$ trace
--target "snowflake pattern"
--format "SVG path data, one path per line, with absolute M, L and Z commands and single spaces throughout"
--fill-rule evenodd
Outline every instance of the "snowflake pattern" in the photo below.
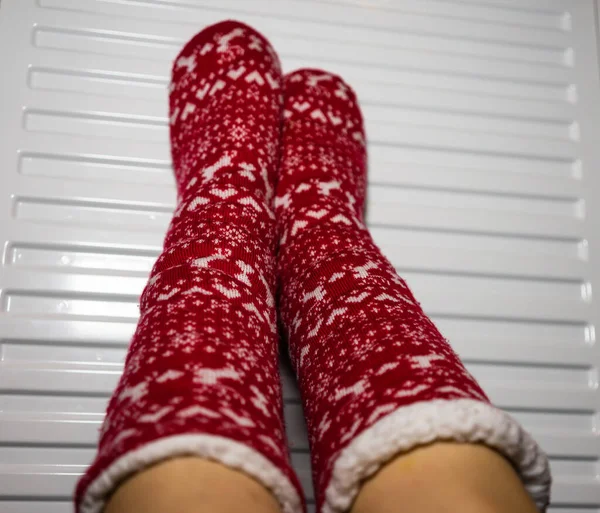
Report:
M 75 500 L 78 513 L 99 513 L 118 484 L 132 474 L 163 459 L 188 453 L 217 460 L 251 474 L 273 492 L 285 513 L 304 511 L 301 486 L 291 467 L 285 438 L 278 364 L 275 290 L 279 290 L 279 312 L 300 387 L 308 429 L 317 506 L 319 513 L 340 513 L 349 509 L 362 481 L 397 453 L 438 438 L 489 444 L 510 459 L 541 510 L 548 504 L 550 478 L 546 456 L 517 422 L 492 404 L 373 241 L 363 221 L 366 187 L 366 149 L 362 118 L 354 92 L 340 78 L 320 70 L 301 70 L 285 77 L 284 89 L 277 55 L 267 41 L 253 29 L 236 22 L 222 22 L 199 33 L 186 45 L 174 63 L 170 94 L 171 149 L 179 199 L 160 254 L 140 301 L 140 319 L 126 358 L 124 372 L 109 403 L 96 459 L 77 485 Z
M 163 253 L 158 257 L 141 298 L 139 322 L 128 352 L 122 376 L 108 406 L 94 462 L 78 484 L 75 500 L 79 513 L 99 512 L 119 481 L 162 458 L 191 454 L 208 457 L 247 471 L 275 493 L 286 513 L 297 513 L 303 510 L 302 490 L 290 464 L 284 429 L 281 385 L 278 370 L 278 339 L 274 296 L 276 236 L 272 202 L 277 170 L 282 100 L 279 60 L 263 37 L 250 28 L 235 22 L 222 22 L 199 33 L 184 48 L 174 63 L 170 93 L 170 119 L 172 155 L 179 200 L 165 239 Z
M 522 479 L 542 509 L 548 502 L 549 473 L 546 457 L 509 415 L 492 407 L 484 392 L 422 309 L 404 281 L 374 243 L 363 221 L 366 184 L 366 152 L 362 118 L 354 92 L 340 78 L 320 70 L 300 70 L 285 77 L 284 125 L 281 164 L 275 202 L 279 240 L 278 271 L 280 313 L 301 392 L 308 429 L 317 511 L 324 513 L 347 511 L 362 481 L 398 451 L 439 438 L 476 441 L 498 445 L 520 470 Z M 411 413 L 407 430 L 391 424 L 389 419 L 404 419 L 416 404 L 418 414 Z M 426 412 L 427 408 L 445 412 L 436 401 L 451 405 L 445 419 Z M 462 422 L 468 432 L 454 425 L 465 411 L 473 411 L 472 419 Z M 477 411 L 486 411 L 486 421 L 476 423 Z M 511 442 L 503 445 L 497 441 L 503 437 Z M 386 424 L 393 426 L 385 437 Z

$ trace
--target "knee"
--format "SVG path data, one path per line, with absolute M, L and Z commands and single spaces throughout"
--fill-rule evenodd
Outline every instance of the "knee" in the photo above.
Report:
M 418 448 L 394 458 L 372 477 L 364 483 L 353 505 L 351 513 L 440 513 L 460 511 L 467 513 L 535 513 L 537 509 L 510 463 L 496 451 L 481 445 L 440 442 Z
M 149 513 L 163 513 L 167 511 L 177 511 L 183 513 L 199 513 L 209 511 L 217 513 L 239 513 L 247 511 L 255 511 L 259 513 L 280 513 L 280 508 L 274 496 L 261 484 L 242 472 L 231 469 L 221 464 L 197 457 L 178 457 L 157 464 L 135 475 L 123 483 L 112 496 L 108 502 L 104 513 L 130 513 L 142 511 Z

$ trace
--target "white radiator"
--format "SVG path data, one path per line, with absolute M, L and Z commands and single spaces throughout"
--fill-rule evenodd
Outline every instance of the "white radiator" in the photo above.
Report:
M 598 351 L 594 328 L 600 321 L 598 302 L 592 300 L 592 285 L 600 287 L 600 152 L 598 142 L 600 107 L 595 7 L 593 0 L 278 0 L 2 0 L 0 11 L 0 241 L 3 259 L 0 269 L 0 513 L 68 513 L 73 485 L 91 458 L 106 402 L 117 380 L 138 313 L 138 297 L 160 246 L 175 200 L 169 160 L 166 89 L 171 61 L 183 43 L 206 24 L 235 17 L 266 33 L 279 51 L 285 71 L 301 66 L 322 67 L 342 75 L 355 87 L 364 108 L 370 145 L 370 186 L 368 218 L 376 239 L 495 402 L 519 418 L 549 453 L 555 478 L 552 513 L 600 513 Z M 307 447 L 298 396 L 288 372 L 286 379 L 286 412 L 295 465 L 312 498 Z

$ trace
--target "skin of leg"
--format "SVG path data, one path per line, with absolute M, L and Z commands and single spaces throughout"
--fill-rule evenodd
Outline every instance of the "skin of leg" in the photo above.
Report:
M 231 469 L 219 463 L 196 457 L 178 457 L 160 463 L 136 474 L 121 485 L 112 496 L 104 509 L 104 513 L 136 513 L 142 511 L 146 513 L 163 513 L 167 512 L 182 513 L 240 513 L 250 511 L 258 513 L 282 513 L 277 500 L 264 486 L 242 472 Z
M 538 511 L 509 462 L 496 451 L 481 445 L 439 442 L 417 448 L 394 458 L 364 483 L 349 513 L 447 513 L 459 511 L 463 513 L 534 513 Z

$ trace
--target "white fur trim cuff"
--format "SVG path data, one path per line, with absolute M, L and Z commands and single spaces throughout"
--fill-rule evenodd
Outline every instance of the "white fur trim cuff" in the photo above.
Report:
M 437 440 L 452 440 L 463 443 L 480 443 L 495 449 L 506 457 L 516 469 L 525 487 L 540 511 L 545 511 L 549 501 L 551 479 L 548 459 L 534 440 L 510 415 L 486 403 L 469 399 L 423 401 L 400 408 L 384 417 L 353 439 L 351 443 L 341 451 L 334 464 L 331 478 L 326 490 L 323 513 L 339 513 L 348 510 L 358 493 L 361 482 L 374 473 L 386 462 L 398 454 Z
M 101 513 L 109 496 L 124 479 L 156 463 L 177 456 L 193 455 L 219 462 L 231 468 L 243 471 L 260 482 L 273 493 L 279 502 L 284 513 L 299 513 L 303 511 L 301 499 L 295 487 L 280 469 L 264 456 L 255 450 L 241 443 L 221 436 L 201 434 L 188 434 L 166 437 L 147 444 L 135 450 L 126 453 L 115 461 L 90 484 L 84 494 L 80 509 L 81 513 Z

